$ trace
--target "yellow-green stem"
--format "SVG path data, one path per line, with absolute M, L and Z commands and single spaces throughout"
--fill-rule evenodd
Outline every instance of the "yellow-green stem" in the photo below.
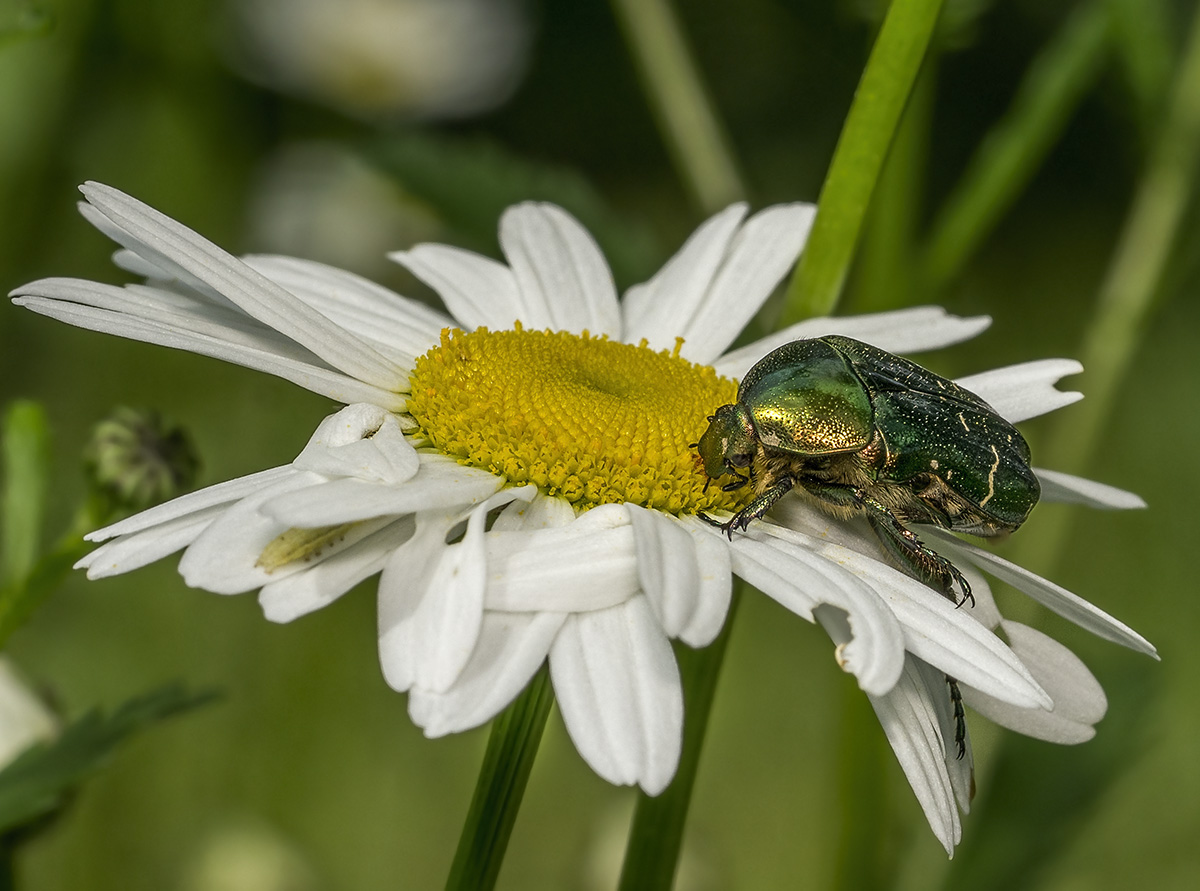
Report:
M 745 197 L 747 191 L 739 173 L 726 136 L 715 114 L 675 13 L 668 0 L 612 0 L 613 7 L 641 76 L 643 86 L 676 169 L 700 209 L 708 214 Z

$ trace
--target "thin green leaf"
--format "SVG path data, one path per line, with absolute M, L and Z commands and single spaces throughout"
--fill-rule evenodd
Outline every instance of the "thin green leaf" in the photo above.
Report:
M 547 666 L 543 667 L 516 700 L 494 720 L 473 797 L 446 885 L 446 889 L 490 889 L 495 885 L 554 698 Z
M 649 276 L 662 256 L 649 229 L 616 214 L 587 180 L 573 170 L 536 163 L 514 155 L 493 142 L 440 137 L 415 132 L 392 135 L 372 146 L 368 156 L 407 191 L 428 204 L 474 248 L 494 254 L 496 250 L 496 220 L 507 206 L 526 200 L 553 201 L 571 212 L 587 227 L 601 245 L 619 282 L 637 282 Z
M 56 740 L 31 747 L 0 773 L 0 833 L 5 833 L 46 815 L 61 807 L 82 782 L 101 768 L 115 749 L 129 737 L 177 714 L 211 702 L 218 695 L 213 691 L 192 692 L 175 683 L 129 700 L 107 717 L 97 710 L 90 712 L 67 727 Z
M 1061 134 L 1080 99 L 1094 83 L 1106 53 L 1110 23 L 1107 0 L 1096 0 L 1077 9 L 1054 39 L 1031 64 L 1008 112 L 987 135 L 935 222 L 923 262 L 925 284 L 936 292 L 955 278 L 1006 210 L 1012 205 Z
M 1177 52 L 1171 38 L 1171 16 L 1163 0 L 1108 0 L 1112 18 L 1111 38 L 1116 55 L 1135 102 L 1137 115 L 1145 135 L 1152 136 L 1166 100 Z
M 45 413 L 39 404 L 27 400 L 11 404 L 3 417 L 3 432 L 0 441 L 0 484 L 4 487 L 0 508 L 0 586 L 6 587 L 28 576 L 36 560 L 48 486 L 50 445 L 49 428 Z
M 896 129 L 932 36 L 943 0 L 893 0 L 867 63 L 836 148 L 819 198 L 819 209 L 807 246 L 789 286 L 781 326 L 810 316 L 829 314 L 838 300 L 862 229 L 863 221 Z

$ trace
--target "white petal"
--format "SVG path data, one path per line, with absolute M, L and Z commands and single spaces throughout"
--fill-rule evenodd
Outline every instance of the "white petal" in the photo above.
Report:
M 943 744 L 944 760 L 959 809 L 964 813 L 968 813 L 975 793 L 973 752 L 969 732 L 965 734 L 963 741 L 964 753 L 962 759 L 957 756 L 958 748 L 955 742 L 958 730 L 947 677 L 944 673 L 915 657 L 910 657 L 910 666 L 923 683 L 930 703 L 937 716 L 940 734 Z M 960 691 L 965 693 L 960 684 Z
M 431 460 L 431 456 L 421 455 L 421 468 L 413 478 L 398 486 L 353 479 L 339 479 L 314 485 L 273 498 L 262 506 L 262 512 L 285 526 L 308 528 L 352 522 L 387 515 L 395 515 L 477 503 L 503 486 L 503 480 L 484 471 L 459 465 L 450 460 Z
M 1051 610 L 1098 636 L 1158 658 L 1156 650 L 1145 638 L 1092 604 L 1069 591 L 1043 578 L 984 549 L 936 530 L 928 528 L 927 532 L 938 539 L 938 550 L 945 555 L 972 562 L 991 575 L 1014 586 Z
M 112 254 L 111 259 L 114 265 L 139 277 L 151 280 L 175 281 L 170 271 L 156 265 L 133 251 L 124 248 L 120 248 Z M 78 207 L 82 215 L 103 231 L 107 233 L 112 224 L 105 217 L 85 202 L 79 202 Z M 193 280 L 186 284 L 207 290 L 201 282 Z
M 406 378 L 373 349 L 241 261 L 178 222 L 123 193 L 105 185 L 89 182 L 79 188 L 89 202 L 119 229 L 116 240 L 128 249 L 147 256 L 156 265 L 180 270 L 211 287 L 253 317 L 299 343 L 336 368 L 364 382 L 386 390 L 400 390 L 406 385 Z
M 467 730 L 485 723 L 507 706 L 524 688 L 546 659 L 552 642 L 566 619 L 565 613 L 500 613 L 486 612 L 474 652 L 456 683 L 443 693 L 434 693 L 420 689 L 412 690 L 409 697 L 409 714 L 413 721 L 431 738 Z
M 533 487 L 502 490 L 471 510 L 462 541 L 438 548 L 436 541 L 423 540 L 420 544 L 437 550 L 433 561 L 422 561 L 422 571 L 418 579 L 422 586 L 415 608 L 390 629 L 398 639 L 405 639 L 416 655 L 411 682 L 414 687 L 440 694 L 450 688 L 461 674 L 476 644 L 483 619 L 484 598 L 488 574 L 485 526 L 488 512 L 518 497 L 531 498 L 534 493 Z M 395 561 L 406 550 L 401 547 L 387 564 L 380 590 L 382 598 L 385 582 L 390 587 L 396 584 L 394 573 L 402 568 Z M 419 535 L 409 541 L 416 545 Z M 381 604 L 381 624 L 385 612 Z
M 816 211 L 815 205 L 796 203 L 770 207 L 750 218 L 734 238 L 703 302 L 680 334 L 686 339 L 680 354 L 693 361 L 708 364 L 717 359 L 755 314 L 795 262 L 807 239 Z
M 705 646 L 712 642 L 723 626 L 729 609 L 732 592 L 732 572 L 730 551 L 728 541 L 708 524 L 695 516 L 675 518 L 693 538 L 698 562 L 698 605 L 690 622 L 679 634 L 681 640 L 693 647 Z
M 494 330 L 504 330 L 512 327 L 514 320 L 527 321 L 528 309 L 522 302 L 515 276 L 507 266 L 489 258 L 455 247 L 433 244 L 420 244 L 409 250 L 389 254 L 390 259 L 403 265 L 419 279 L 436 291 L 460 327 L 469 331 L 484 325 Z
M 794 340 L 836 334 L 853 337 L 890 352 L 906 354 L 942 348 L 974 337 L 988 327 L 992 319 L 986 316 L 964 317 L 949 315 L 942 307 L 924 306 L 858 316 L 813 318 L 793 325 L 724 355 L 713 364 L 719 374 L 741 380 L 750 368 L 772 350 Z
M 180 291 L 156 286 L 129 284 L 120 287 L 81 279 L 60 277 L 43 279 L 24 285 L 17 293 L 77 305 L 68 309 L 79 310 L 84 307 L 126 316 L 131 320 L 228 344 L 270 354 L 326 369 L 330 367 L 313 353 L 276 331 L 249 316 L 228 302 L 191 291 Z
M 404 436 L 400 424 L 395 415 L 377 406 L 359 403 L 347 407 L 323 420 L 305 448 L 292 464 L 298 468 L 328 475 L 352 477 L 360 480 L 398 485 L 408 480 L 418 472 L 419 460 L 417 452 Z
M 807 552 L 817 561 L 836 566 L 856 576 L 884 601 L 904 631 L 904 649 L 950 675 L 987 691 L 1004 700 L 1027 706 L 1048 706 L 1052 703 L 1022 664 L 1004 643 L 972 616 L 968 608 L 960 609 L 925 585 L 876 559 L 839 545 L 767 523 L 751 529 L 748 535 L 768 535 L 794 546 L 787 552 L 797 554 Z M 735 554 L 739 540 L 735 537 Z
M 389 686 L 400 692 L 408 691 L 415 682 L 419 666 L 430 642 L 421 636 L 421 625 L 416 616 L 427 595 L 436 597 L 438 592 L 429 592 L 430 582 L 447 548 L 446 539 L 449 532 L 460 520 L 460 510 L 422 512 L 415 517 L 416 529 L 414 536 L 396 549 L 385 563 L 378 587 L 379 652 L 382 671 Z
M 315 356 L 311 359 L 297 358 L 297 347 L 264 337 L 261 344 L 248 344 L 245 332 L 230 328 L 219 334 L 197 333 L 193 322 L 176 325 L 144 319 L 136 313 L 130 314 L 92 306 L 100 295 L 122 290 L 79 280 L 47 279 L 24 286 L 13 302 L 40 314 L 86 329 L 196 353 L 269 373 L 339 402 L 372 402 L 394 410 L 405 411 L 406 398 L 397 391 L 407 389 L 407 381 L 393 390 L 382 389 L 326 367 Z
M 394 549 L 412 536 L 415 527 L 410 517 L 394 522 L 384 521 L 386 525 L 362 539 L 301 571 L 264 585 L 259 595 L 259 602 L 267 619 L 274 622 L 286 623 L 328 605 L 365 579 L 381 570 Z
M 202 510 L 186 514 L 139 531 L 117 537 L 89 553 L 75 564 L 74 569 L 87 568 L 87 578 L 94 580 L 128 572 L 145 566 L 190 545 L 224 510 L 224 505 L 215 505 Z
M 539 493 L 531 502 L 514 501 L 500 514 L 492 528 L 493 533 L 554 528 L 567 525 L 575 519 L 576 515 L 573 506 L 564 498 Z
M 361 339 L 392 361 L 406 360 L 404 364 L 411 366 L 413 360 L 438 342 L 440 330 L 454 325 L 454 321 L 442 313 L 347 271 L 312 261 L 283 256 L 257 255 L 243 258 L 248 265 L 277 283 L 329 319 Z
M 1083 398 L 1082 393 L 1057 390 L 1054 385 L 1062 377 L 1080 373 L 1083 369 L 1077 361 L 1065 359 L 1045 359 L 1005 367 L 958 379 L 956 383 L 979 396 L 1012 424 L 1047 413 L 1070 404 Z
M 214 520 L 186 550 L 179 564 L 179 570 L 187 585 L 222 594 L 243 593 L 303 570 L 348 548 L 376 529 L 379 525 L 359 524 L 348 528 L 335 540 L 324 545 L 319 554 L 270 569 L 257 564 L 266 546 L 291 528 L 266 516 L 260 510 L 264 502 L 287 491 L 320 483 L 322 477 L 306 472 L 298 473 L 235 504 Z
M 633 529 L 623 505 L 605 505 L 583 513 L 565 526 L 536 530 L 488 533 L 487 541 L 489 574 L 486 605 L 488 609 L 518 612 L 571 612 L 609 608 L 624 602 L 639 590 L 638 561 Z
M 551 674 L 557 699 L 567 730 L 583 758 L 606 780 L 621 785 L 637 784 L 651 796 L 662 792 L 673 776 L 679 760 L 682 738 L 683 701 L 678 670 L 671 647 L 644 597 L 638 596 L 615 608 L 569 616 L 550 650 Z
M 267 488 L 277 482 L 297 474 L 289 465 L 273 468 L 212 486 L 184 495 L 141 512 L 109 526 L 90 533 L 84 537 L 90 541 L 100 541 L 148 529 L 179 518 L 205 511 L 212 507 L 229 504 Z
M 865 691 L 883 693 L 896 683 L 904 662 L 904 631 L 887 605 L 871 588 L 836 563 L 814 554 L 795 542 L 768 537 L 757 529 L 735 537 L 731 545 L 733 569 L 738 575 L 808 621 L 816 621 L 814 610 L 820 603 L 835 607 L 847 617 L 846 640 L 840 642 L 840 663 L 845 670 L 854 674 Z
M 869 697 L 880 723 L 934 833 L 950 855 L 961 838 L 961 826 L 946 762 L 945 746 L 941 735 L 939 718 L 928 689 L 915 666 L 908 664 L 895 688 L 883 695 Z
M 1075 744 L 1087 741 L 1095 735 L 1094 724 L 1102 719 L 1107 709 L 1107 700 L 1101 685 L 1077 656 L 1063 645 L 1037 630 L 1016 622 L 1004 621 L 1003 627 L 1011 646 L 1054 699 L 1053 710 L 1021 709 L 995 700 L 970 688 L 964 688 L 964 694 L 972 707 L 996 723 L 1025 735 L 1060 744 Z
M 527 202 L 506 209 L 500 220 L 499 241 L 518 283 L 523 302 L 532 312 L 532 318 L 521 318 L 526 326 L 580 332 L 586 329 L 592 334 L 619 337 L 621 324 L 615 288 L 608 265 L 591 235 L 570 214 L 553 204 Z
M 627 503 L 625 507 L 633 527 L 639 583 L 668 637 L 678 637 L 692 619 L 699 606 L 699 570 L 696 546 L 691 535 L 666 514 Z
M 628 289 L 622 301 L 624 320 L 624 341 L 635 344 L 644 338 L 652 349 L 670 348 L 699 310 L 735 234 L 748 209 L 746 204 L 737 202 L 704 222 L 651 280 Z
M 1033 468 L 1041 484 L 1041 497 L 1044 501 L 1078 504 L 1100 509 L 1137 509 L 1146 507 L 1145 501 L 1134 493 L 1101 483 L 1060 472 L 1037 468 Z

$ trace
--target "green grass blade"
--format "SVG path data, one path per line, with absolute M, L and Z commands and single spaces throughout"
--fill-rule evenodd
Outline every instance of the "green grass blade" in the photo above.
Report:
M 10 405 L 3 418 L 3 431 L 0 437 L 0 484 L 4 487 L 0 506 L 0 586 L 6 588 L 25 578 L 30 572 L 37 558 L 41 528 L 44 516 L 49 474 L 49 430 L 45 413 L 39 404 L 21 400 Z
M 951 282 L 960 272 L 988 233 L 1025 187 L 1062 132 L 1075 107 L 1094 82 L 1107 50 L 1110 14 L 1104 0 L 1096 0 L 1076 10 L 1058 35 L 1030 66 L 1008 113 L 989 133 L 935 221 L 923 262 L 925 284 L 935 293 Z

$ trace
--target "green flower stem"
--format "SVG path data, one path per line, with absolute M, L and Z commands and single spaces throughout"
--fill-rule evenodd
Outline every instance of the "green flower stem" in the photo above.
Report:
M 862 229 L 863 221 L 903 111 L 930 42 L 943 0 L 893 0 L 872 50 L 841 133 L 819 199 L 819 209 L 809 241 L 788 288 L 781 327 L 808 317 L 829 314 L 838 300 Z
M 696 649 L 681 647 L 676 650 L 684 692 L 684 735 L 680 762 L 674 779 L 661 795 L 654 797 L 639 793 L 619 885 L 621 891 L 643 891 L 647 889 L 671 889 L 678 864 L 686 820 L 718 678 L 737 610 L 745 585 L 738 579 L 724 627 L 716 639 L 707 647 Z
M 834 890 L 839 891 L 868 891 L 893 887 L 896 871 L 894 863 L 895 849 L 885 843 L 889 827 L 888 789 L 891 751 L 869 700 L 852 677 L 844 678 L 838 747 L 838 848 L 836 853 Z
M 1084 338 L 1080 357 L 1086 372 L 1087 398 L 1058 423 L 1038 460 L 1047 466 L 1080 473 L 1086 470 L 1114 404 L 1120 386 L 1143 334 L 1193 193 L 1200 156 L 1200 8 L 1195 12 L 1184 54 L 1175 76 L 1167 115 L 1148 162 Z M 1068 531 L 1072 512 L 1056 512 L 1041 524 L 1039 537 L 1025 541 L 1036 553 L 1023 555 L 1036 566 L 1045 568 L 1059 551 Z
M 553 695 L 547 667 L 543 667 L 513 703 L 494 720 L 474 794 L 446 885 L 446 889 L 489 889 L 494 887 L 553 701 Z
M 868 215 L 854 289 L 854 311 L 865 313 L 885 311 L 923 302 L 917 267 L 912 261 L 915 254 L 914 235 L 918 231 L 935 95 L 937 60 L 931 53 L 917 79 L 885 162 Z
M 923 263 L 925 284 L 936 292 L 952 281 L 960 272 L 976 249 L 1019 195 L 1059 137 L 1083 95 L 1095 81 L 1108 48 L 1111 17 L 1108 0 L 1094 0 L 1076 10 L 1061 31 L 1030 66 L 1008 113 L 988 134 L 936 220 Z
M 697 204 L 706 213 L 718 210 L 746 195 L 746 190 L 724 133 L 712 108 L 674 11 L 667 0 L 611 0 L 614 10 L 641 76 L 642 83 L 675 166 Z

